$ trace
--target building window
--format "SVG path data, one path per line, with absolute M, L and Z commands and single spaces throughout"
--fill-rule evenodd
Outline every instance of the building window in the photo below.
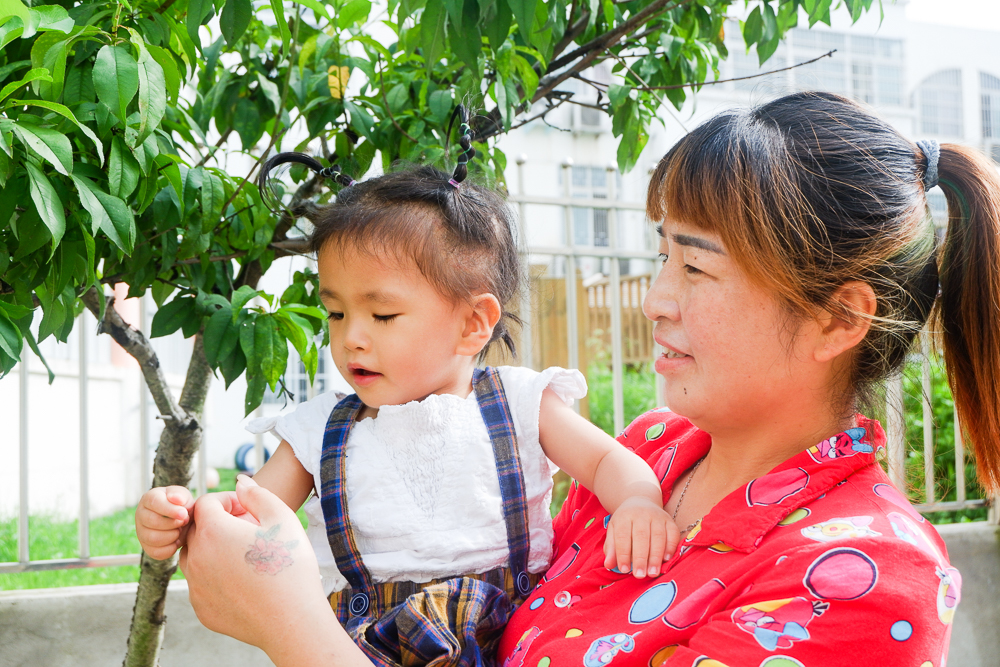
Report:
M 921 129 L 923 133 L 957 137 L 963 136 L 962 112 L 962 102 L 961 71 L 957 69 L 940 71 L 926 79 L 917 89 L 917 105 L 920 115 Z
M 852 71 L 853 75 L 852 80 L 853 96 L 859 101 L 871 104 L 875 103 L 875 92 L 874 71 L 871 63 L 861 62 L 854 62 L 852 65 Z
M 875 70 L 875 78 L 877 95 L 876 100 L 879 105 L 888 106 L 903 106 L 903 70 L 901 66 L 885 65 L 876 65 Z
M 600 208 L 572 207 L 573 229 L 573 245 L 584 246 L 609 247 L 608 210 Z M 601 167 L 573 166 L 571 172 L 571 197 L 576 198 L 607 199 L 609 195 L 608 170 Z
M 831 58 L 825 58 L 797 70 L 797 83 L 800 88 L 821 90 L 843 95 L 849 95 L 847 74 L 845 68 L 846 62 L 842 59 L 836 59 L 837 53 Z
M 986 73 L 980 73 L 980 81 L 983 133 L 983 139 L 1000 139 L 1000 78 Z

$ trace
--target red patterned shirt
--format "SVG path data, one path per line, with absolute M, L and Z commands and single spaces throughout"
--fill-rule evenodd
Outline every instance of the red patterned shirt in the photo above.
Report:
M 555 559 L 544 580 L 512 618 L 502 639 L 498 659 L 506 667 L 688 667 L 818 667 L 872 665 L 891 667 L 944 667 L 951 624 L 960 595 L 961 576 L 948 562 L 943 540 L 892 485 L 875 458 L 886 437 L 879 423 L 858 416 L 858 426 L 809 448 L 722 499 L 688 535 L 659 577 L 640 579 L 603 568 L 603 549 L 608 515 L 593 494 L 575 485 L 555 523 Z M 711 437 L 672 412 L 654 411 L 637 418 L 618 439 L 645 459 L 660 478 L 665 502 L 677 478 L 708 452 Z

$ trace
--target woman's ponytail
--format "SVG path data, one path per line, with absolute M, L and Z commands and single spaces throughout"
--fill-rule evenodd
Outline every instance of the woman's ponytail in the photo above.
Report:
M 976 150 L 954 144 L 941 145 L 939 183 L 947 199 L 949 216 L 947 235 L 939 264 L 941 293 L 937 311 L 938 329 L 943 332 L 944 354 L 949 380 L 963 431 L 974 446 L 979 478 L 984 487 L 994 492 L 1000 491 L 1000 177 L 994 164 Z

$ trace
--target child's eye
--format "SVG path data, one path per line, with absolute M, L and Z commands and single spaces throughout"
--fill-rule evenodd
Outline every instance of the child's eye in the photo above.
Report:
M 328 319 L 332 321 L 337 321 L 342 320 L 344 316 L 342 312 L 329 312 Z
M 372 315 L 377 322 L 386 323 L 393 321 L 399 314 L 393 314 L 389 315 Z

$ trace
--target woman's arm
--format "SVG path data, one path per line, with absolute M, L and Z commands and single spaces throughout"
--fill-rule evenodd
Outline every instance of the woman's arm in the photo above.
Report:
M 323 593 L 317 564 L 305 534 L 296 516 L 283 500 L 246 477 L 241 477 L 235 493 L 209 494 L 198 499 L 194 509 L 194 520 L 187 537 L 187 545 L 181 552 L 180 565 L 188 582 L 190 599 L 198 618 L 208 628 L 262 648 L 277 667 L 371 667 L 371 663 L 341 627 Z M 237 518 L 248 512 L 260 525 Z
M 607 567 L 616 567 L 623 572 L 632 571 L 638 578 L 647 575 L 656 576 L 663 561 L 672 554 L 679 540 L 679 531 L 663 509 L 662 491 L 656 476 L 646 462 L 578 414 L 549 388 L 542 393 L 539 417 L 540 443 L 549 459 L 595 494 L 612 517 L 605 549 Z

